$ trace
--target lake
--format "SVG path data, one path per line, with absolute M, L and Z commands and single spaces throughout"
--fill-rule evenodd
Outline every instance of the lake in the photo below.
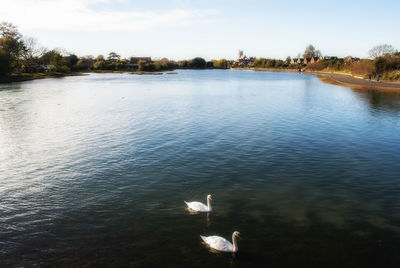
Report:
M 42 267 L 77 266 L 101 267 L 106 266 L 159 267 L 400 267 L 400 94 L 357 90 L 323 83 L 316 76 L 296 73 L 266 72 L 231 70 L 178 70 L 178 74 L 158 75 L 97 74 L 0 85 L 0 267 L 38 266 Z M 235 229 L 243 235 L 237 254 L 213 253 L 201 243 L 200 235 L 220 235 L 229 239 Z M 183 200 L 206 202 L 206 194 L 213 194 L 213 211 L 208 214 L 193 214 L 186 210 Z

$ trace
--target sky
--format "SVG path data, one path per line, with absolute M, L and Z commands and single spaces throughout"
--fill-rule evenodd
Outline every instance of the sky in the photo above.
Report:
M 248 56 L 284 59 L 288 56 L 295 57 L 304 51 L 306 46 L 311 44 L 321 51 L 323 55 L 367 57 L 369 49 L 379 44 L 390 44 L 400 51 L 400 1 L 396 0 L 351 0 L 322 1 L 306 0 L 245 0 L 110 0 L 0 0 L 0 21 L 6 21 L 15 24 L 23 35 L 36 38 L 41 45 L 50 49 L 60 48 L 80 56 L 106 54 L 113 51 L 124 57 L 137 56 L 165 57 L 176 60 L 187 59 L 199 56 L 208 60 L 225 58 L 236 59 L 239 48 Z

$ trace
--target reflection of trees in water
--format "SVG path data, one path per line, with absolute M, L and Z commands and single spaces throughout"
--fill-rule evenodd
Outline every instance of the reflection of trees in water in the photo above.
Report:
M 24 143 L 26 137 L 31 134 L 30 129 L 32 118 L 37 113 L 31 107 L 31 101 L 33 97 L 25 91 L 24 83 L 12 84 L 0 84 L 0 132 L 1 130 L 0 141 L 1 144 L 1 137 L 3 140 L 15 145 L 20 145 Z M 12 157 L 13 152 L 8 156 Z
M 22 88 L 20 84 L 19 83 L 17 84 L 5 83 L 7 84 L 0 84 L 0 92 L 3 91 L 20 91 Z
M 396 114 L 400 112 L 400 91 L 398 92 L 382 91 L 374 89 L 353 89 L 361 99 L 365 101 L 375 112 L 383 112 L 396 113 Z

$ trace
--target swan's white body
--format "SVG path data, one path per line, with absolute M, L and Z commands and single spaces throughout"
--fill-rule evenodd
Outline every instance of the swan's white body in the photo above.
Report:
M 222 237 L 218 236 L 207 236 L 209 237 L 204 236 L 200 236 L 203 241 L 211 248 L 219 251 L 226 252 L 237 252 L 238 248 L 236 238 L 240 237 L 240 233 L 235 231 L 232 235 L 232 243 L 226 239 Z
M 207 198 L 207 205 L 204 204 L 200 202 L 195 201 L 193 202 L 188 202 L 184 201 L 185 203 L 191 210 L 199 212 L 209 212 L 212 210 L 211 203 L 212 198 L 211 195 L 208 195 Z

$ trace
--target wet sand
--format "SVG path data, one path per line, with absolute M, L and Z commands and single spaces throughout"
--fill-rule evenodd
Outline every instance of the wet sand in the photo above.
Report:
M 346 74 L 331 73 L 317 72 L 305 71 L 300 73 L 309 74 L 313 74 L 319 76 L 320 80 L 326 83 L 348 87 L 355 89 L 368 90 L 375 90 L 391 92 L 400 92 L 400 81 L 396 82 L 387 82 L 389 81 L 378 82 L 375 80 L 369 80 L 361 78 L 354 77 L 350 75 Z M 299 72 L 298 69 L 288 69 L 266 68 L 245 68 L 249 70 L 259 71 L 282 72 Z M 237 69 L 239 70 L 244 68 L 231 68 L 233 69 Z
M 400 92 L 400 82 L 378 82 L 375 80 L 370 81 L 365 79 L 353 77 L 349 75 L 342 74 L 328 73 L 315 73 L 322 81 L 327 83 L 344 86 L 359 89 L 371 89 L 376 90 L 396 92 Z

